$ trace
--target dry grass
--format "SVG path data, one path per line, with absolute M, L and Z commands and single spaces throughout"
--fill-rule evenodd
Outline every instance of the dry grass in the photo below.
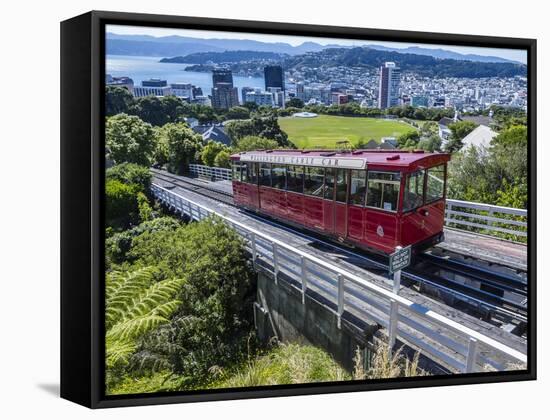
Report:
M 358 347 L 354 359 L 354 366 L 353 379 L 380 379 L 421 376 L 425 376 L 428 374 L 418 367 L 419 359 L 418 351 L 411 360 L 402 354 L 402 348 L 396 351 L 392 352 L 391 356 L 387 345 L 382 343 L 376 347 L 370 369 L 365 370 L 363 357 Z

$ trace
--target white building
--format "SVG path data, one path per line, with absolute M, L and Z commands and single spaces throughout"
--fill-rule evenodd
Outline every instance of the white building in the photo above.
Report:
M 170 86 L 172 90 L 173 95 L 174 95 L 180 98 L 190 100 L 190 101 L 194 99 L 193 90 L 193 85 L 188 83 L 171 83 Z
M 462 142 L 464 148 L 468 148 L 472 145 L 478 147 L 488 147 L 490 144 L 492 139 L 498 134 L 485 125 L 480 125 L 476 128 L 465 137 L 463 138 Z
M 162 87 L 142 86 L 134 86 L 133 93 L 135 97 L 158 96 L 156 97 L 168 96 L 173 94 L 171 87 L 167 86 Z
M 274 100 L 272 92 L 266 92 L 259 89 L 255 89 L 252 91 L 247 91 L 245 95 L 245 102 L 255 103 L 256 105 L 261 106 L 263 105 L 272 106 L 274 105 Z

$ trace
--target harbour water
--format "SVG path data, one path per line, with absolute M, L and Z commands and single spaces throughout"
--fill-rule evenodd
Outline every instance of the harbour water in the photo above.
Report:
M 106 55 L 106 73 L 116 77 L 127 76 L 133 79 L 135 85 L 141 85 L 141 81 L 153 78 L 159 78 L 167 80 L 168 83 L 189 83 L 202 88 L 204 94 L 207 95 L 211 93 L 212 83 L 212 77 L 211 73 L 185 71 L 185 68 L 191 64 L 160 63 L 160 57 L 125 56 L 121 55 Z M 242 87 L 264 88 L 264 79 L 260 77 L 247 77 L 233 76 L 234 86 L 239 87 L 239 94 Z

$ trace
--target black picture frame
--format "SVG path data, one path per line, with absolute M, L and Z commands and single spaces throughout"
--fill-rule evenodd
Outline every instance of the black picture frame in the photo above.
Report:
M 97 408 L 282 396 L 483 383 L 532 380 L 536 379 L 536 196 L 536 40 L 512 38 L 314 25 L 127 13 L 92 11 L 61 23 L 61 397 L 91 408 Z M 104 239 L 104 116 L 105 45 L 104 36 L 106 24 L 179 28 L 354 39 L 360 39 L 499 48 L 523 49 L 527 51 L 528 73 L 528 140 L 529 178 L 528 268 L 529 284 L 528 369 L 521 371 L 391 379 L 380 381 L 358 381 L 170 393 L 111 396 L 104 396 Z

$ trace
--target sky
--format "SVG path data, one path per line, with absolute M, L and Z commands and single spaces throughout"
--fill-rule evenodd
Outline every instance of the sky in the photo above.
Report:
M 465 54 L 474 54 L 486 56 L 494 56 L 514 60 L 523 63 L 527 63 L 527 52 L 523 50 L 456 46 L 450 45 L 417 44 L 397 42 L 374 41 L 364 40 L 351 40 L 330 38 L 277 35 L 256 34 L 232 32 L 191 30 L 166 28 L 156 28 L 116 25 L 107 25 L 107 32 L 111 32 L 116 34 L 137 35 L 150 35 L 156 37 L 168 36 L 175 35 L 208 39 L 212 38 L 239 39 L 246 39 L 272 43 L 279 42 L 287 43 L 293 46 L 299 45 L 304 42 L 311 41 L 324 45 L 329 44 L 336 44 L 344 46 L 358 46 L 366 44 L 373 44 L 396 48 L 406 48 L 412 46 L 418 46 L 424 48 L 439 49 L 443 49 Z

